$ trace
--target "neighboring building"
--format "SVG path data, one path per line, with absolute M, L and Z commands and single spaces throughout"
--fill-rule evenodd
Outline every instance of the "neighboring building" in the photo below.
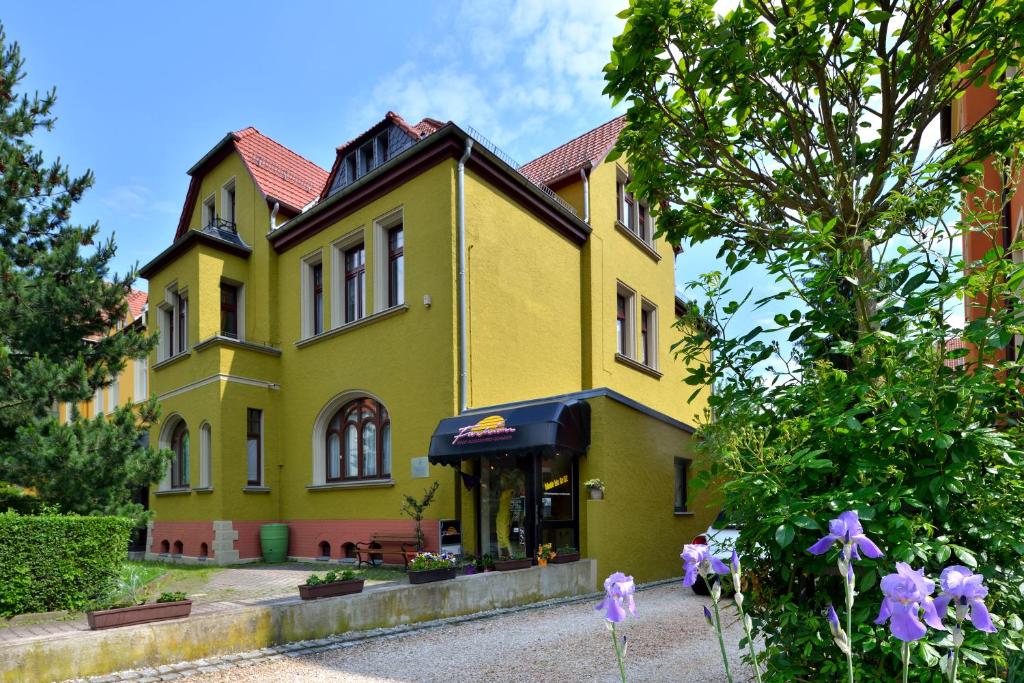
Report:
M 340 560 L 375 534 L 410 535 L 414 524 L 400 513 L 404 494 L 419 496 L 435 479 L 441 486 L 423 524 L 429 548 L 441 545 L 441 526 L 457 529 L 465 552 L 534 551 L 539 542 L 576 546 L 599 561 L 601 574 L 622 568 L 645 580 L 677 574 L 679 548 L 708 525 L 715 512 L 687 492 L 693 427 L 704 415 L 708 388 L 691 404 L 685 369 L 669 350 L 681 333 L 672 328 L 685 305 L 675 297 L 673 247 L 655 238 L 649 210 L 626 190 L 628 164 L 605 161 L 625 121 L 618 117 L 518 169 L 475 132 L 429 118 L 413 126 L 392 113 L 339 149 L 329 173 L 251 128 L 227 135 L 190 170 L 191 181 L 174 243 L 141 269 L 152 295 L 148 324 L 162 339 L 150 365 L 151 388 L 164 409 L 151 437 L 175 454 L 164 480 L 153 492 L 149 555 L 232 563 L 260 556 L 259 526 L 271 521 L 290 525 L 290 557 Z M 589 500 L 582 482 L 595 477 L 607 483 L 604 500 Z
M 62 424 L 71 419 L 72 411 L 77 410 L 82 417 L 91 418 L 112 413 L 116 407 L 138 403 L 149 399 L 148 380 L 148 358 L 141 359 L 127 359 L 125 367 L 113 380 L 108 387 L 96 390 L 91 400 L 76 404 L 60 403 L 57 409 L 57 417 Z M 146 328 L 145 314 L 147 301 L 147 292 L 131 289 L 127 297 L 128 310 L 125 320 L 121 321 L 115 326 L 114 333 L 131 326 Z

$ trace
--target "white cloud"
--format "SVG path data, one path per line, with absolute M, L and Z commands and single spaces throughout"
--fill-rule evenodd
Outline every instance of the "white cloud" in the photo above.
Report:
M 149 187 L 135 179 L 130 179 L 129 183 L 116 186 L 102 193 L 99 198 L 100 203 L 113 210 L 115 214 L 130 218 L 140 218 L 154 214 L 173 214 L 180 210 L 180 207 L 171 202 L 154 200 L 152 191 Z
M 389 108 L 414 121 L 426 115 L 475 127 L 497 144 L 513 146 L 524 158 L 545 150 L 535 133 L 557 117 L 573 116 L 574 112 L 586 112 L 592 115 L 573 117 L 593 120 L 593 111 L 607 110 L 611 119 L 610 101 L 601 94 L 604 84 L 602 69 L 609 59 L 612 38 L 621 31 L 623 21 L 615 16 L 625 4 L 619 0 L 594 0 L 586 3 L 570 0 L 553 0 L 465 1 L 454 17 L 438 17 L 450 24 L 451 36 L 426 59 L 404 64 L 378 84 L 360 115 L 362 126 L 378 118 Z

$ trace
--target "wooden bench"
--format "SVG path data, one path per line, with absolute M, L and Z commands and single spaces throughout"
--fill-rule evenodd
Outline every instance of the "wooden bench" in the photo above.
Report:
M 400 555 L 406 570 L 410 560 L 418 554 L 417 547 L 417 538 L 413 536 L 374 534 L 369 541 L 357 542 L 356 547 L 357 567 L 366 564 L 373 567 L 375 560 L 383 561 L 385 555 Z

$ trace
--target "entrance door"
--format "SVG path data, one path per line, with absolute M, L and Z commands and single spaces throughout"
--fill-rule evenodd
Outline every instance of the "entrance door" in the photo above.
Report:
M 537 458 L 536 494 L 537 544 L 551 543 L 553 549 L 569 546 L 579 549 L 578 530 L 577 469 L 577 458 L 569 453 L 560 453 L 548 458 Z
M 481 555 L 488 554 L 495 558 L 523 556 L 532 557 L 535 540 L 534 521 L 533 517 L 534 493 L 533 457 L 489 457 L 480 459 L 480 475 L 478 517 L 480 548 Z

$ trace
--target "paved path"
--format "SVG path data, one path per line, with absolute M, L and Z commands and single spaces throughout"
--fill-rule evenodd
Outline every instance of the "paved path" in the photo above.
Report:
M 211 683 L 238 683 L 248 681 L 301 682 L 346 681 L 354 683 L 429 683 L 435 681 L 479 681 L 519 683 L 526 681 L 618 681 L 618 673 L 609 632 L 590 601 L 566 601 L 533 609 L 521 609 L 486 618 L 474 618 L 422 628 L 386 631 L 369 638 L 358 634 L 299 644 L 127 674 L 132 679 L 150 681 L 187 677 Z M 700 607 L 707 602 L 676 582 L 648 588 L 637 593 L 639 618 L 628 620 L 619 631 L 628 637 L 627 672 L 630 681 L 674 681 L 700 683 L 725 681 L 716 637 L 703 620 Z M 736 682 L 749 680 L 749 670 L 742 665 L 738 648 L 742 630 L 733 615 L 726 637 Z
M 298 599 L 297 586 L 305 581 L 311 572 L 324 572 L 330 569 L 340 570 L 339 566 L 316 563 L 290 563 L 283 565 L 243 565 L 224 568 L 202 583 L 190 582 L 187 576 L 179 582 L 161 586 L 161 590 L 186 592 L 194 602 L 192 614 L 200 614 L 232 610 L 242 606 Z M 88 631 L 88 626 L 84 614 L 61 614 L 36 619 L 31 614 L 25 619 L 17 618 L 0 629 L 0 646 L 14 642 L 38 639 L 75 631 Z M 365 590 L 370 590 L 394 583 L 396 581 L 380 581 L 368 577 Z

